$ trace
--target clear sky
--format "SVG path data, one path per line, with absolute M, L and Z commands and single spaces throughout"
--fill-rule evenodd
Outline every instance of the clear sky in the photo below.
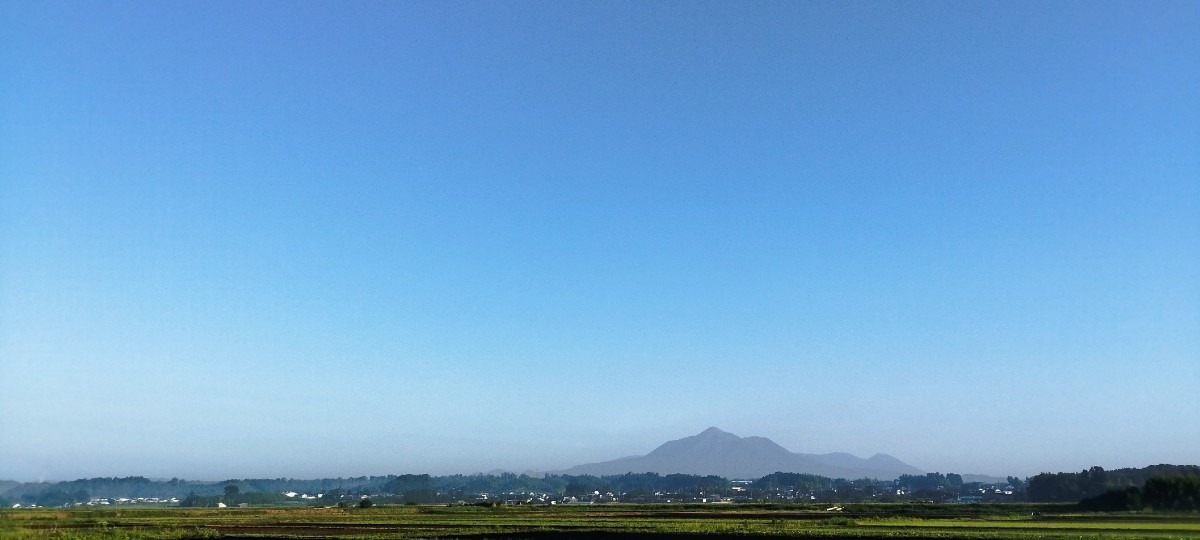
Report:
M 0 478 L 26 480 L 135 475 L 205 479 L 544 470 L 635 454 L 709 427 L 770 438 L 797 452 L 889 453 L 924 470 L 1001 475 L 1200 461 L 1200 13 L 1198 2 L 52 2 L 9 0 L 0 8 Z

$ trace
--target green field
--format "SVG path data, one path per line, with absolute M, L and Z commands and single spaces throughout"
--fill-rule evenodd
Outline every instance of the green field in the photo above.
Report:
M 614 505 L 551 507 L 501 507 L 383 506 L 371 508 L 261 508 L 195 509 L 173 508 L 70 509 L 0 509 L 0 539 L 79 539 L 230 538 L 365 538 L 390 539 L 457 538 L 508 540 L 550 540 L 616 538 L 627 540 L 689 540 L 757 536 L 803 538 L 920 539 L 1028 539 L 1067 540 L 1200 539 L 1200 515 L 1143 513 L 1099 514 L 1073 513 L 1072 507 L 1034 507 L 1015 505 L 907 505 L 867 504 L 846 506 L 843 511 L 827 511 L 824 507 L 780 505 L 681 506 L 677 505 Z

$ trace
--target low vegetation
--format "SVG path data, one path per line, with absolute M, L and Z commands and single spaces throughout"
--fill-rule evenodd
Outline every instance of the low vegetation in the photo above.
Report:
M 313 538 L 561 540 L 572 538 L 639 540 L 718 540 L 748 536 L 821 539 L 1076 540 L 1200 540 L 1200 514 L 1151 512 L 1079 513 L 1074 505 L 962 505 L 870 503 L 828 506 L 808 504 L 738 505 L 663 505 L 511 506 L 507 507 L 383 505 L 343 508 L 251 508 L 11 509 L 0 511 L 0 538 L 19 540 L 161 539 L 228 538 L 295 539 Z

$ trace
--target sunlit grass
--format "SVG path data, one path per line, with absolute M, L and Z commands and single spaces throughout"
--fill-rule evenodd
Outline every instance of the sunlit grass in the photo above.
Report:
M 1122 515 L 1076 514 L 1033 515 L 999 507 L 983 512 L 978 508 L 946 507 L 917 508 L 883 505 L 859 505 L 840 514 L 809 506 L 737 506 L 607 505 L 580 507 L 509 507 L 381 506 L 367 509 L 319 508 L 246 508 L 214 509 L 154 508 L 61 510 L 39 509 L 0 510 L 0 538 L 7 540 L 89 540 L 102 538 L 124 540 L 175 540 L 229 536 L 269 538 L 416 539 L 469 537 L 476 538 L 534 540 L 539 535 L 557 535 L 552 540 L 559 540 L 586 533 L 622 536 L 635 540 L 645 540 L 644 535 L 705 535 L 717 540 L 734 536 L 849 539 L 1045 540 L 1200 540 L 1200 514 L 1126 514 Z

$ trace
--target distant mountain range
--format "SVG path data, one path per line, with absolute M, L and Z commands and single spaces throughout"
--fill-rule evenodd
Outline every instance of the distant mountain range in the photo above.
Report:
M 571 475 L 618 475 L 632 472 L 639 473 L 715 475 L 733 479 L 756 479 L 775 472 L 789 472 L 819 475 L 834 478 L 872 478 L 890 480 L 905 474 L 920 475 L 924 472 L 889 455 L 879 453 L 865 460 L 847 453 L 807 454 L 792 452 L 764 437 L 741 437 L 712 427 L 696 435 L 667 442 L 646 455 L 621 458 L 610 461 L 580 465 L 558 472 Z
M 19 482 L 7 480 L 0 480 L 0 495 L 12 489 L 21 485 L 23 485 Z

